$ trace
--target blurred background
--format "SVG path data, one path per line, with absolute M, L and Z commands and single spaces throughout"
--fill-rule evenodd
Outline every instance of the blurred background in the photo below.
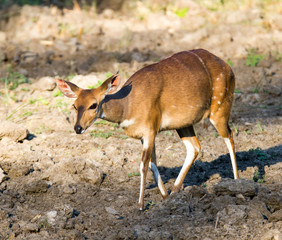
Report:
M 227 61 L 237 71 L 238 88 L 262 88 L 271 82 L 276 86 L 281 79 L 282 35 L 282 4 L 280 0 L 241 0 L 237 1 L 225 0 L 200 0 L 196 1 L 188 0 L 150 0 L 99 0 L 95 1 L 89 0 L 49 0 L 0 0 L 0 77 L 2 84 L 8 72 L 19 73 L 32 82 L 43 76 L 59 76 L 70 77 L 77 74 L 87 74 L 91 72 L 115 72 L 119 69 L 125 77 L 129 77 L 133 72 L 143 66 L 161 59 L 175 52 L 197 48 L 205 48 Z M 251 66 L 253 74 L 249 74 L 250 70 Z M 249 75 L 246 83 L 246 74 Z

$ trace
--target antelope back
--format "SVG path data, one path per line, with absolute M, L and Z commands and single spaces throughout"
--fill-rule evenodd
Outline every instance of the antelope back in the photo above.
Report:
M 230 76 L 233 74 L 229 66 L 223 61 L 214 55 L 205 50 L 200 49 L 190 51 L 180 52 L 155 64 L 150 65 L 138 71 L 126 82 L 124 87 L 131 86 L 131 91 L 128 96 L 127 113 L 126 119 L 133 119 L 142 126 L 149 125 L 155 128 L 155 131 L 167 129 L 176 129 L 191 125 L 210 115 L 212 103 L 220 101 L 223 102 L 226 97 L 233 93 L 234 83 L 229 82 Z

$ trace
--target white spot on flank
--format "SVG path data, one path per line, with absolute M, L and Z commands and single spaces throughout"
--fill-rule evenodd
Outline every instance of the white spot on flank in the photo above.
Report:
M 120 126 L 123 128 L 126 128 L 133 124 L 135 121 L 135 119 L 131 119 L 127 120 L 128 119 L 124 120 L 125 121 L 121 122 Z
M 221 79 L 219 77 L 215 80 L 219 81 Z
M 218 104 L 221 104 L 220 100 L 219 102 L 218 100 Z
M 213 99 L 216 99 L 216 96 L 214 96 Z
M 213 114 L 215 113 L 211 113 L 211 116 L 215 115 Z

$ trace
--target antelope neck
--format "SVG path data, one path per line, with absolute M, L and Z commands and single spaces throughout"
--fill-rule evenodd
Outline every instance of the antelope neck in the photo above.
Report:
M 124 119 L 124 117 L 125 107 L 126 109 L 125 102 L 121 99 L 113 97 L 115 96 L 115 94 L 113 95 L 106 95 L 105 99 L 102 101 L 99 107 L 99 117 L 106 120 L 111 122 L 118 123 L 122 122 Z

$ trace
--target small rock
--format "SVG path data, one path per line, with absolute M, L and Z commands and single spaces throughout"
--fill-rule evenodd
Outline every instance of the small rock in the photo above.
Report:
M 282 238 L 282 233 L 277 229 L 272 229 L 270 230 L 269 230 L 265 233 L 261 239 L 262 240 L 281 240 Z
M 23 165 L 12 165 L 10 169 L 6 172 L 8 172 L 8 176 L 11 178 L 15 178 L 20 177 L 26 175 L 27 175 L 27 174 L 30 170 L 31 169 L 27 166 Z
M 28 232 L 38 232 L 38 227 L 36 223 L 28 223 L 26 224 L 21 227 L 23 231 Z
M 247 218 L 247 215 L 246 211 L 247 207 L 242 205 L 229 205 L 221 211 L 220 210 L 217 214 L 218 219 L 219 217 L 219 221 L 225 224 L 231 225 L 234 224 L 238 222 L 242 222 L 242 220 Z
M 80 212 L 77 210 L 73 208 L 69 207 L 68 208 L 67 210 L 66 208 L 65 214 L 67 218 L 74 218 L 78 216 L 79 216 Z
M 4 173 L 4 172 L 0 167 L 0 183 L 2 183 L 7 177 Z
M 98 84 L 99 82 L 99 80 L 104 80 L 98 78 L 97 75 L 92 73 L 93 74 L 83 75 L 77 75 L 70 81 L 73 83 L 77 85 L 82 88 L 89 88 L 90 86 L 94 86 Z
M 14 123 L 9 121 L 3 120 L 5 121 L 0 121 L 1 128 L 0 131 L 0 140 L 5 137 L 7 137 L 11 139 L 16 142 L 24 140 L 27 136 L 28 134 L 28 130 L 23 126 L 19 124 Z
M 47 190 L 49 186 L 47 182 L 43 180 L 38 180 L 40 181 L 33 182 L 26 185 L 25 188 L 26 193 L 40 193 L 47 192 Z
M 51 211 L 47 213 L 47 218 L 49 223 L 53 225 L 55 224 L 55 219 L 57 215 L 57 211 Z
M 187 186 L 184 190 L 185 192 L 189 192 L 189 194 L 191 194 L 193 198 L 200 198 L 207 194 L 207 191 L 201 187 L 197 186 Z
M 282 221 L 282 209 L 281 209 L 277 211 L 276 211 L 270 215 L 269 220 L 270 221 L 275 222 Z
M 63 188 L 63 193 L 68 194 L 73 194 L 77 192 L 77 190 L 75 186 L 69 185 L 64 185 Z
M 232 180 L 234 179 L 224 179 L 216 185 L 214 186 L 214 190 L 217 195 L 236 195 L 241 193 L 243 196 L 252 197 L 256 195 L 255 185 L 254 182 L 249 181 L 242 179 Z
M 105 210 L 109 213 L 113 215 L 119 215 L 119 212 L 118 212 L 114 209 L 110 207 L 105 207 Z
M 265 181 L 268 183 L 281 183 L 282 181 L 282 173 L 281 175 L 282 169 L 282 162 L 281 162 L 268 166 L 266 164 L 265 169 Z
M 34 90 L 43 91 L 53 91 L 56 87 L 56 83 L 55 78 L 51 77 L 44 77 L 40 78 L 37 82 L 32 85 L 32 87 Z

